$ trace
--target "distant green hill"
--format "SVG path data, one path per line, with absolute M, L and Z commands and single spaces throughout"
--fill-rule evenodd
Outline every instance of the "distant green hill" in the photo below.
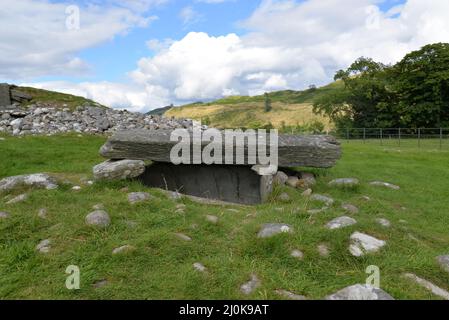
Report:
M 78 106 L 88 105 L 102 107 L 106 108 L 106 106 L 100 104 L 92 100 L 83 97 L 52 91 L 41 89 L 34 88 L 30 87 L 16 87 L 17 90 L 28 94 L 32 96 L 32 100 L 25 104 L 26 105 L 34 104 L 38 102 L 42 103 L 46 103 L 56 108 L 68 108 L 74 110 Z
M 334 82 L 330 84 L 319 88 L 314 88 L 302 91 L 286 90 L 269 93 L 273 109 L 271 112 L 264 112 L 264 103 L 265 99 L 264 95 L 254 96 L 232 96 L 210 102 L 204 103 L 200 102 L 172 108 L 165 112 L 165 116 L 173 116 L 177 118 L 191 118 L 212 126 L 221 128 L 242 127 L 262 127 L 270 124 L 278 128 L 296 126 L 307 126 L 318 122 L 322 124 L 325 129 L 330 129 L 332 126 L 328 118 L 314 114 L 312 110 L 313 104 L 317 99 L 330 92 L 337 90 L 343 86 L 342 82 Z

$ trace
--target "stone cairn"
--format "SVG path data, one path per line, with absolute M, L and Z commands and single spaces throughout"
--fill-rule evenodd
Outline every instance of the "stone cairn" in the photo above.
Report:
M 248 141 L 244 139 L 245 161 L 244 165 L 234 163 L 217 165 L 193 164 L 174 165 L 170 158 L 170 151 L 178 143 L 170 140 L 171 130 L 130 130 L 117 132 L 100 148 L 100 154 L 109 160 L 93 168 L 94 176 L 97 180 L 111 180 L 131 178 L 138 178 L 147 186 L 181 193 L 186 195 L 241 204 L 256 204 L 266 201 L 272 192 L 274 181 L 279 174 L 277 166 L 263 166 L 246 163 L 248 159 Z M 285 170 L 296 167 L 308 167 L 329 168 L 335 165 L 341 154 L 340 146 L 334 137 L 326 136 L 306 136 L 280 135 L 278 143 L 278 165 Z M 193 139 L 190 139 L 190 150 L 193 150 Z M 152 164 L 145 167 L 146 160 L 151 160 Z M 204 149 L 209 143 L 203 142 L 201 148 Z M 237 147 L 234 142 L 233 148 Z M 223 142 L 223 151 L 225 146 Z
M 32 104 L 26 107 L 22 107 L 21 104 L 31 101 L 32 97 L 13 88 L 16 87 L 4 84 L 0 84 L 0 133 L 5 133 L 17 136 L 26 135 L 48 135 L 71 132 L 95 134 L 100 133 L 107 133 L 124 130 L 139 129 L 149 129 L 153 130 L 164 129 L 189 128 L 198 125 L 195 121 L 187 119 L 177 119 L 131 112 L 124 110 L 118 110 L 97 106 L 79 106 L 73 112 L 68 108 L 57 108 L 45 103 L 38 103 Z

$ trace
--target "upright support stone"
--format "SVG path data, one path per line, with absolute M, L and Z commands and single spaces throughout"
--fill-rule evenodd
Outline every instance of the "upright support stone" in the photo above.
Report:
M 8 84 L 2 83 L 0 85 L 0 109 L 2 109 L 7 106 L 10 106 L 12 103 L 11 104 L 10 88 Z

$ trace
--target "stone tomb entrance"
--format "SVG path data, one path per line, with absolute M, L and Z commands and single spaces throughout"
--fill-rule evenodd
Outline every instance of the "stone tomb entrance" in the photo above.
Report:
M 243 165 L 237 164 L 208 165 L 202 164 L 176 165 L 170 162 L 170 151 L 178 143 L 170 140 L 171 130 L 133 130 L 117 132 L 100 148 L 100 154 L 111 161 L 122 160 L 151 160 L 152 164 L 147 166 L 143 173 L 138 178 L 147 186 L 178 192 L 182 194 L 210 199 L 242 204 L 257 204 L 265 201 L 272 192 L 273 184 L 273 178 L 277 171 L 277 167 L 265 167 L 247 163 Z M 278 165 L 285 168 L 304 167 L 313 167 L 328 168 L 333 166 L 340 157 L 341 153 L 339 143 L 331 136 L 302 136 L 280 135 L 278 142 Z M 249 153 L 246 139 L 244 143 L 245 156 Z M 202 149 L 210 143 L 203 142 Z

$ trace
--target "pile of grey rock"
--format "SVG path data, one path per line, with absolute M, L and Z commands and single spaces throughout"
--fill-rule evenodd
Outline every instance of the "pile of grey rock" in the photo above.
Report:
M 42 103 L 37 103 L 24 108 L 17 106 L 10 108 L 0 109 L 0 133 L 6 133 L 14 135 L 48 135 L 71 132 L 95 134 L 100 133 L 106 133 L 124 130 L 139 129 L 150 129 L 155 130 L 162 129 L 191 128 L 200 124 L 192 120 L 168 118 L 157 116 L 131 112 L 124 110 L 116 110 L 102 107 L 92 106 L 81 106 L 72 111 L 68 108 L 59 108 L 49 107 Z

